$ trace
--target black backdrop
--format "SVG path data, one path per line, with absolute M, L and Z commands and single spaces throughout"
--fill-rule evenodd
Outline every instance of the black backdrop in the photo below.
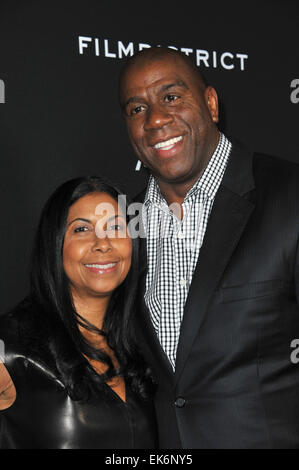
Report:
M 139 44 L 162 45 L 183 48 L 194 58 L 210 83 L 218 90 L 221 106 L 221 129 L 241 139 L 257 150 L 299 162 L 298 147 L 299 75 L 298 64 L 298 41 L 299 21 L 297 1 L 203 2 L 164 2 L 136 3 L 122 1 L 109 3 L 98 0 L 67 1 L 39 0 L 0 0 L 0 128 L 1 196 L 0 233 L 1 241 L 0 284 L 1 313 L 21 299 L 28 287 L 28 265 L 33 236 L 42 206 L 49 195 L 62 181 L 79 175 L 102 174 L 121 184 L 130 195 L 137 193 L 145 185 L 146 175 L 141 171 L 135 171 L 136 161 L 129 145 L 117 101 L 117 77 L 126 54 L 138 50 Z

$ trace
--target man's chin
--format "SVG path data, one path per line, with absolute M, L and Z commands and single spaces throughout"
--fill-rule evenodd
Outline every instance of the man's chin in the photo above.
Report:
M 167 184 L 187 184 L 187 183 L 197 179 L 197 176 L 194 175 L 187 171 L 177 170 L 173 169 L 172 171 L 169 170 L 162 173 L 161 173 L 154 175 L 158 180 Z

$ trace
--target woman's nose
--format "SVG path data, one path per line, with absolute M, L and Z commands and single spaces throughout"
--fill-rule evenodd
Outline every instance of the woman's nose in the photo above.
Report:
M 95 235 L 95 238 L 92 249 L 93 251 L 97 251 L 106 252 L 112 250 L 112 246 L 110 238 L 104 232 L 99 236 Z

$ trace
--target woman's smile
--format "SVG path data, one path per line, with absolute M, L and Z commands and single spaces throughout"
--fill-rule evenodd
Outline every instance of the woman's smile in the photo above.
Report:
M 105 262 L 107 263 L 102 263 L 84 264 L 84 266 L 92 273 L 101 274 L 101 275 L 105 274 L 109 274 L 115 271 L 118 267 L 118 262 Z

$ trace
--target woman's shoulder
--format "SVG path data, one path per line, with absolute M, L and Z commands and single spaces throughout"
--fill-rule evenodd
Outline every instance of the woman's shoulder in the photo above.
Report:
M 13 349 L 24 349 L 29 345 L 34 345 L 41 332 L 39 325 L 40 321 L 35 307 L 29 299 L 27 297 L 12 309 L 4 314 L 0 315 L 0 339 L 2 342 L 3 347 L 8 346 Z
M 34 373 L 34 370 L 50 362 L 47 351 L 47 343 L 43 334 L 41 326 L 43 319 L 42 312 L 38 310 L 30 300 L 26 298 L 8 312 L 0 316 L 0 338 L 2 351 L 1 358 L 2 364 L 0 370 L 0 410 L 4 410 L 10 407 L 15 400 L 16 396 L 16 390 L 20 391 L 26 389 L 27 383 L 28 373 Z
M 2 348 L 5 365 L 11 375 L 16 386 L 23 382 L 28 373 L 34 373 L 35 370 L 43 369 L 52 371 L 53 375 L 57 374 L 56 362 L 50 347 L 51 329 L 47 317 L 42 308 L 38 308 L 33 302 L 26 298 L 10 311 L 0 317 L 0 340 L 2 340 Z

